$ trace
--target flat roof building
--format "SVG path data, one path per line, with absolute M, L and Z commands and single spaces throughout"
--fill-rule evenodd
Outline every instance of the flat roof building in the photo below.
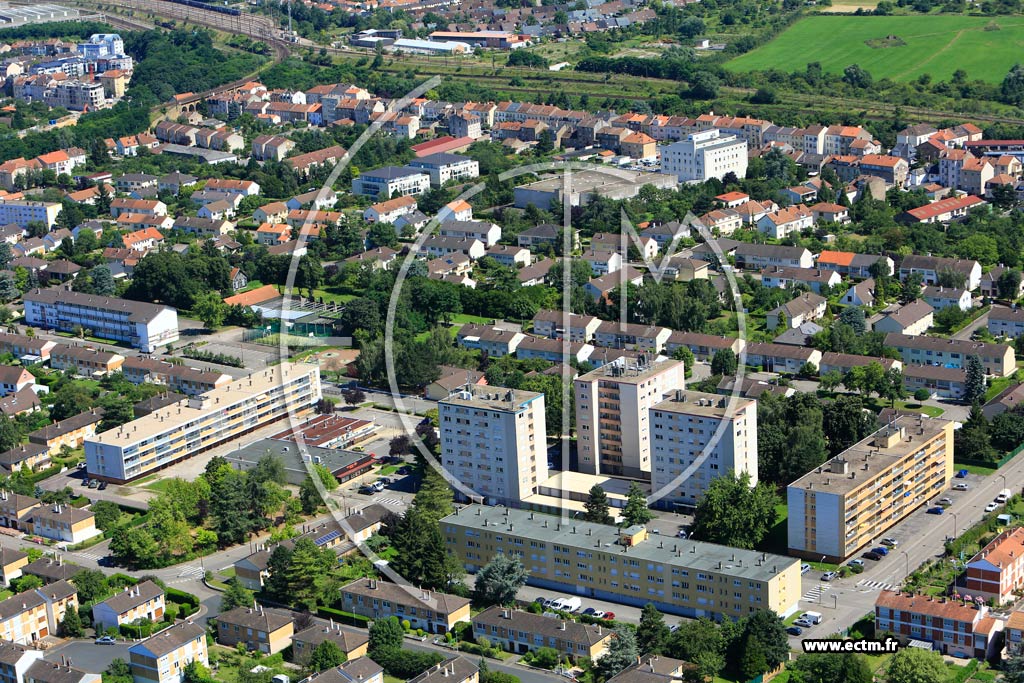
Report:
M 650 428 L 653 460 L 651 476 L 652 490 L 656 496 L 664 494 L 658 501 L 666 507 L 681 505 L 692 507 L 696 505 L 711 482 L 731 471 L 737 476 L 745 472 L 749 474 L 752 487 L 758 482 L 757 429 L 757 402 L 746 398 L 737 398 L 734 406 L 730 397 L 679 389 L 668 399 L 650 407 Z M 705 452 L 707 457 L 695 470 L 683 477 Z
M 887 530 L 945 489 L 953 474 L 953 422 L 919 415 L 900 415 L 874 433 L 792 483 L 787 488 L 789 552 L 795 556 L 841 562 L 882 535 Z
M 287 416 L 305 414 L 321 397 L 319 369 L 307 364 L 282 363 L 219 387 L 205 394 L 187 399 L 85 440 L 85 454 L 89 476 L 116 482 L 124 482 L 192 456 Z
M 770 609 L 785 617 L 797 611 L 801 590 L 799 559 L 689 540 L 649 536 L 642 525 L 625 529 L 508 508 L 469 505 L 439 521 L 450 552 L 454 553 L 469 572 L 477 572 L 500 552 L 519 556 L 528 572 L 527 584 L 590 598 L 637 606 L 650 602 L 661 612 L 693 617 L 738 619 L 762 609 Z
M 683 362 L 672 360 L 652 363 L 648 354 L 636 359 L 621 357 L 575 379 L 574 385 L 579 471 L 592 474 L 608 474 L 647 479 L 651 473 L 651 446 L 648 409 L 685 386 Z
M 445 468 L 472 492 L 471 497 L 491 503 L 517 505 L 527 496 L 537 493 L 538 484 L 547 478 L 547 463 L 545 397 L 540 393 L 469 384 L 439 402 L 441 457 Z

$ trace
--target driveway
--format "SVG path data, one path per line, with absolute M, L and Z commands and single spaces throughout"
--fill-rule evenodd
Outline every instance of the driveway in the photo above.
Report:
M 105 645 L 95 644 L 92 639 L 67 641 L 64 645 L 54 647 L 45 651 L 44 660 L 51 662 L 61 662 L 61 657 L 66 657 L 74 667 L 81 669 L 90 673 L 102 673 L 115 658 L 120 658 L 127 662 L 129 658 L 128 650 L 133 642 L 119 642 L 115 644 Z

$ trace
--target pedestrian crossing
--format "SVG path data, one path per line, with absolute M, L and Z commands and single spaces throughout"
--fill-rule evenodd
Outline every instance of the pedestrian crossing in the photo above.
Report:
M 91 560 L 96 561 L 104 557 L 109 553 L 102 551 L 89 552 L 82 551 L 72 553 L 76 556 Z
M 831 587 L 823 585 L 818 585 L 807 591 L 801 598 L 803 602 L 820 602 L 820 596 Z
M 893 584 L 870 580 L 862 580 L 858 582 L 857 586 L 871 589 L 888 590 L 896 590 L 899 586 L 899 584 Z
M 193 579 L 202 578 L 205 573 L 204 569 L 200 566 L 192 565 L 187 565 L 182 568 L 178 575 L 179 578 L 188 578 Z
M 373 500 L 373 502 L 388 507 L 405 507 L 405 502 L 401 498 L 387 497 L 378 497 Z

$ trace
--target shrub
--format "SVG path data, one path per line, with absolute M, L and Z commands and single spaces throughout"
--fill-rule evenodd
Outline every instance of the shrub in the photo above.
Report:
M 922 402 L 930 398 L 931 394 L 928 390 L 924 388 L 920 388 L 914 392 L 913 397 L 916 401 Z
M 402 620 L 401 624 L 403 629 L 406 631 L 410 631 L 411 629 L 411 622 L 408 620 Z

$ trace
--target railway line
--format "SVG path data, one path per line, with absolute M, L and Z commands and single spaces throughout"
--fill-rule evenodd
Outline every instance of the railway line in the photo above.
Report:
M 502 76 L 496 73 L 496 68 L 473 64 L 454 58 L 433 58 L 416 55 L 389 54 L 383 69 L 389 71 L 405 71 L 411 66 L 421 75 L 444 75 L 480 83 L 487 83 L 503 91 L 528 95 L 551 92 L 558 88 L 577 93 L 587 92 L 594 97 L 620 97 L 648 102 L 662 94 L 677 93 L 684 84 L 672 80 L 652 78 L 636 79 L 625 75 L 579 72 L 568 74 L 518 67 L 501 67 Z M 121 21 L 138 22 L 134 14 L 141 13 L 183 21 L 230 33 L 244 35 L 267 44 L 273 52 L 275 61 L 280 61 L 302 46 L 286 41 L 271 18 L 246 12 L 235 16 L 163 0 L 103 0 L 103 4 L 117 6 L 131 13 L 128 19 L 115 15 Z M 778 108 L 795 106 L 803 112 L 812 113 L 826 109 L 863 113 L 870 119 L 890 119 L 898 111 L 908 118 L 923 122 L 937 122 L 950 119 L 1024 126 L 1024 117 L 944 110 L 813 94 L 786 93 L 786 103 Z M 327 47 L 327 53 L 346 59 L 356 59 L 368 56 L 364 51 Z M 751 88 L 723 87 L 723 93 L 747 98 L 756 91 Z M 522 85 L 509 85 L 503 75 L 509 73 L 519 76 L 526 82 Z M 95 7 L 99 0 L 79 0 L 80 5 Z M 535 86 L 529 80 L 540 81 Z

